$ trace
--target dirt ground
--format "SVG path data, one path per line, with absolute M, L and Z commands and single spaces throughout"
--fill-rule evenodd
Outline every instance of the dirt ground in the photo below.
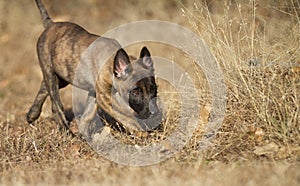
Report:
M 0 171 L 0 185 L 144 185 L 300 185 L 300 63 L 300 6 L 298 1 L 228 1 L 209 0 L 196 2 L 187 0 L 179 1 L 168 0 L 164 1 L 105 0 L 43 0 L 54 21 L 73 21 L 93 33 L 101 34 L 120 25 L 135 21 L 154 19 L 173 22 L 189 28 L 199 35 L 207 43 L 217 60 L 224 74 L 227 91 L 227 105 L 224 121 L 213 142 L 205 151 L 200 151 L 198 146 L 203 134 L 196 133 L 183 149 L 173 157 L 159 164 L 142 167 L 127 166 L 114 163 L 97 154 L 88 144 L 78 137 L 73 137 L 65 132 L 60 132 L 51 117 L 51 104 L 47 99 L 40 118 L 31 126 L 26 121 L 25 116 L 38 90 L 42 77 L 37 58 L 35 44 L 43 28 L 40 15 L 33 0 L 1 0 L 0 5 Z M 60 92 L 66 109 L 72 109 L 72 88 L 68 87 Z M 158 56 L 167 56 L 159 46 L 151 52 Z

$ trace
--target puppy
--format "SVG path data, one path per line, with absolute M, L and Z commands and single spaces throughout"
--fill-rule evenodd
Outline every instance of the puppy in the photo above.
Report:
M 39 62 L 43 75 L 43 79 L 37 95 L 27 115 L 27 120 L 30 124 L 39 118 L 43 104 L 49 95 L 52 105 L 52 110 L 55 119 L 61 128 L 68 128 L 68 122 L 65 117 L 62 103 L 59 94 L 60 89 L 70 84 L 84 90 L 88 91 L 88 97 L 86 107 L 78 123 L 79 129 L 87 138 L 90 135 L 88 131 L 89 125 L 91 121 L 97 113 L 102 118 L 106 119 L 110 123 L 117 123 L 122 126 L 123 119 L 134 118 L 129 120 L 139 129 L 144 130 L 152 130 L 158 126 L 162 119 L 162 113 L 157 105 L 157 87 L 155 79 L 153 63 L 149 50 L 145 47 L 143 47 L 137 60 L 131 61 L 128 55 L 116 40 L 99 36 L 88 32 L 77 24 L 66 22 L 53 22 L 49 16 L 41 0 L 35 0 L 40 11 L 45 29 L 38 39 L 37 46 L 37 51 Z M 104 68 L 99 72 L 100 60 L 108 60 Z M 109 56 L 113 50 L 114 56 L 110 57 Z M 90 46 L 96 46 L 92 50 Z

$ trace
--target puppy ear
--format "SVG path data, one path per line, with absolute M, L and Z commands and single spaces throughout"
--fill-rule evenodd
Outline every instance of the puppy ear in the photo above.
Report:
M 144 46 L 141 51 L 140 54 L 140 58 L 143 65 L 147 68 L 153 68 L 153 61 L 150 54 L 149 50 Z
M 113 69 L 115 77 L 119 78 L 123 77 L 123 78 L 127 77 L 128 73 L 129 73 L 128 68 L 130 61 L 128 56 L 124 49 L 120 48 L 117 52 L 114 59 L 114 67 Z

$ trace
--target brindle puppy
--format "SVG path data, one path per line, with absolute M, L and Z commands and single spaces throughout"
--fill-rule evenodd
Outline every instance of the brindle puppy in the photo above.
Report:
M 89 92 L 89 94 L 86 108 L 79 122 L 79 129 L 87 138 L 89 135 L 87 129 L 90 122 L 95 116 L 97 112 L 102 117 L 109 118 L 120 124 L 122 119 L 134 116 L 141 129 L 148 130 L 152 130 L 157 124 L 152 125 L 152 122 L 161 123 L 162 115 L 156 103 L 157 92 L 157 88 L 154 75 L 153 61 L 148 50 L 145 46 L 141 51 L 139 59 L 131 63 L 127 54 L 116 40 L 102 37 L 90 33 L 76 24 L 68 22 L 53 22 L 49 16 L 44 6 L 40 0 L 35 0 L 40 11 L 43 21 L 45 29 L 39 38 L 37 44 L 37 50 L 39 62 L 43 75 L 43 80 L 37 95 L 32 106 L 27 114 L 27 121 L 30 123 L 34 122 L 40 115 L 43 104 L 48 95 L 50 96 L 53 111 L 56 120 L 60 127 L 64 128 L 68 127 L 68 123 L 65 117 L 62 103 L 59 94 L 59 89 L 71 84 Z M 100 61 L 99 56 L 107 56 L 108 51 L 114 51 L 115 56 L 108 59 L 106 66 L 100 74 L 98 69 Z M 93 42 L 95 47 L 92 52 L 89 52 L 88 48 Z M 77 68 L 79 64 L 82 68 Z

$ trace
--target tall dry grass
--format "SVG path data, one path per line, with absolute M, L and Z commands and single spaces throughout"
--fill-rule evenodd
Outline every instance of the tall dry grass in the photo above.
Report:
M 300 58 L 300 40 L 299 1 L 267 1 L 263 2 L 253 0 L 246 3 L 240 3 L 236 1 L 217 2 L 224 6 L 216 6 L 215 1 L 206 1 L 202 3 L 194 3 L 194 9 L 183 8 L 182 11 L 192 27 L 209 45 L 223 71 L 226 80 L 227 92 L 227 113 L 222 127 L 215 142 L 215 146 L 208 154 L 208 158 L 224 160 L 250 159 L 260 157 L 267 157 L 273 159 L 281 159 L 290 158 L 299 160 L 300 128 L 300 78 L 299 74 Z M 211 14 L 216 11 L 220 13 Z

